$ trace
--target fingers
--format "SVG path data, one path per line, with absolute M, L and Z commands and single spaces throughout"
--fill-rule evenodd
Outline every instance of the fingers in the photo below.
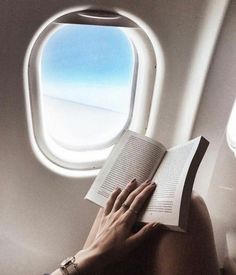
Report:
M 103 214 L 107 215 L 112 211 L 116 211 L 122 208 L 121 214 L 125 210 L 129 209 L 130 214 L 138 214 L 138 212 L 143 206 L 146 201 L 150 196 L 155 188 L 156 184 L 155 183 L 151 183 L 150 179 L 141 184 L 137 187 L 137 183 L 136 179 L 133 179 L 132 181 L 128 183 L 124 190 L 122 192 L 119 188 L 115 191 L 112 194 L 108 200 Z M 121 208 L 124 203 L 127 207 Z
M 133 194 L 131 194 L 130 199 L 130 208 L 132 211 L 132 209 L 139 212 L 143 206 L 144 204 L 153 192 L 156 187 L 156 184 L 154 183 L 150 183 L 152 184 L 147 185 L 141 192 L 134 197 L 133 198 Z M 127 201 L 127 204 L 129 204 L 129 201 Z
M 129 195 L 132 191 L 136 189 L 137 185 L 137 183 L 136 179 L 133 179 L 132 181 L 128 183 L 124 190 L 120 193 L 116 200 L 114 204 L 114 211 L 118 210 L 126 200 Z
M 111 211 L 118 196 L 121 192 L 121 189 L 119 188 L 117 188 L 111 195 L 106 204 L 104 212 L 105 215 L 108 215 Z
M 151 181 L 149 180 L 145 181 L 144 183 L 140 184 L 138 188 L 137 188 L 131 193 L 130 193 L 125 202 L 127 205 L 131 206 L 131 205 L 134 200 L 146 187 L 150 185 Z
M 150 197 L 155 189 L 156 185 L 155 183 L 149 183 L 151 182 L 144 184 L 143 183 L 143 188 L 144 189 L 134 190 L 138 192 L 132 192 L 128 198 L 126 203 L 130 205 L 129 209 L 125 213 L 125 219 L 128 226 L 129 224 L 129 227 L 132 227 L 137 218 L 137 216 L 142 208 L 146 202 L 149 197 L 150 199 Z

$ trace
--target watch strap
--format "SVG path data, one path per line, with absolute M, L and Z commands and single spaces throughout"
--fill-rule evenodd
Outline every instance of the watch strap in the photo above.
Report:
M 71 265 L 65 268 L 60 268 L 62 272 L 63 275 L 79 275 L 79 271 L 76 266 L 76 264 L 71 264 Z
M 80 273 L 79 274 L 79 269 L 76 263 L 75 262 L 75 257 L 71 257 L 65 260 L 61 263 L 60 269 L 63 275 L 79 275 Z

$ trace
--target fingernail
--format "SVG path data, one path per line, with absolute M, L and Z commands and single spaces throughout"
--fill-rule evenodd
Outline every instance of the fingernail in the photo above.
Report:
M 150 185 L 155 186 L 156 186 L 156 183 L 154 182 Z
M 136 182 L 136 178 L 132 179 L 131 183 L 135 183 Z
M 146 181 L 141 184 L 143 185 L 149 185 L 151 182 L 151 180 L 146 180 Z

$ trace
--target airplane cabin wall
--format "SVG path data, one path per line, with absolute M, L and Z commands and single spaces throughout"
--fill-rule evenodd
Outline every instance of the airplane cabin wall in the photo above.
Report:
M 227 252 L 226 247 L 236 239 L 236 159 L 229 147 L 226 140 L 226 127 L 236 94 L 235 88 L 236 86 L 236 22 L 236 1 L 231 1 L 226 14 L 220 35 L 218 40 L 205 84 L 201 101 L 192 134 L 192 136 L 203 135 L 210 140 L 210 145 L 207 153 L 204 159 L 204 164 L 199 171 L 197 177 L 195 190 L 204 196 L 212 218 L 216 242 L 218 256 L 221 264 L 222 265 Z M 231 239 L 226 242 L 226 238 L 230 233 Z M 236 252 L 229 257 L 236 257 Z
M 23 69 L 25 53 L 34 34 L 41 25 L 50 17 L 64 9 L 81 5 L 86 5 L 88 1 L 62 0 L 53 1 L 25 0 L 23 1 L 1 1 L 0 6 L 2 13 L 0 19 L 0 52 L 1 56 L 0 93 L 0 129 L 1 133 L 0 146 L 0 236 L 0 258 L 1 274 L 7 275 L 18 274 L 41 274 L 52 271 L 62 259 L 73 254 L 82 246 L 97 210 L 97 207 L 83 200 L 93 178 L 77 178 L 62 176 L 53 172 L 44 166 L 35 156 L 30 145 L 27 125 L 24 94 Z M 176 115 L 181 105 L 181 100 L 185 86 L 188 69 L 191 65 L 195 42 L 198 37 L 204 13 L 208 4 L 215 2 L 210 0 L 176 1 L 153 0 L 140 1 L 102 0 L 98 1 L 89 1 L 89 3 L 99 7 L 117 7 L 132 13 L 146 22 L 157 36 L 163 49 L 165 57 L 165 77 L 163 81 L 163 94 L 161 98 L 159 132 L 155 131 L 154 135 L 168 145 L 172 145 Z M 214 95 L 214 89 L 219 87 L 212 87 L 204 91 L 193 134 L 205 134 L 214 140 L 215 147 L 219 152 L 219 135 L 215 133 L 213 128 L 209 130 L 204 115 Z M 227 109 L 222 124 L 227 121 L 227 117 L 229 113 L 231 96 L 223 97 Z M 213 63 L 206 83 L 211 83 L 212 73 L 217 74 L 220 66 Z M 210 159 L 215 160 L 216 156 L 212 150 Z M 218 115 L 211 107 L 212 116 Z M 220 100 L 220 90 L 218 90 L 217 100 Z M 230 22 L 232 15 L 227 14 Z M 199 187 L 201 182 L 198 177 Z

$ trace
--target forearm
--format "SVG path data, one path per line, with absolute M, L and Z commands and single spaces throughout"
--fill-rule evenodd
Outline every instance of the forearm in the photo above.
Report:
M 55 270 L 53 273 L 49 274 L 51 275 L 63 275 L 60 269 Z
M 101 222 L 102 214 L 103 216 L 103 211 L 104 210 L 100 209 L 97 215 L 92 227 L 88 236 L 85 242 L 83 249 L 85 249 L 89 247 L 93 242 L 95 238 L 99 228 Z

